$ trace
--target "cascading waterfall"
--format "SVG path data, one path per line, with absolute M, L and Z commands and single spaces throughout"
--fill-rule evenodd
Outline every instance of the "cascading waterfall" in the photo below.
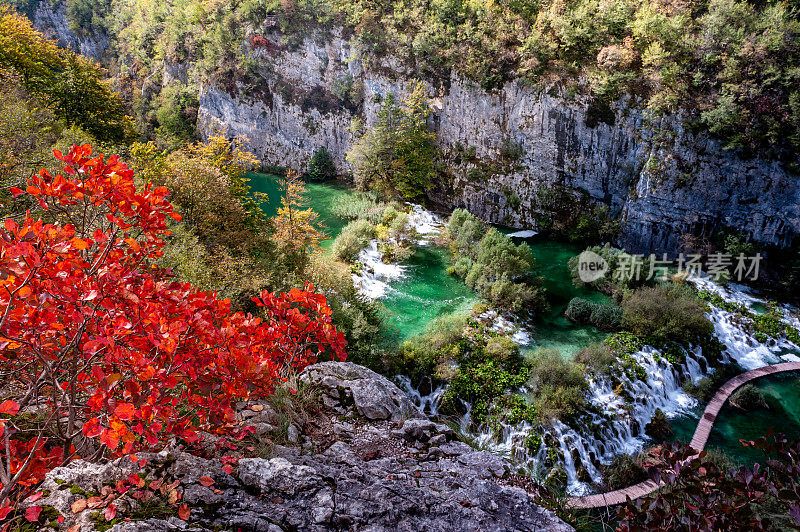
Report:
M 631 379 L 625 374 L 617 376 L 622 388 L 616 390 L 608 378 L 589 378 L 589 402 L 595 407 L 574 428 L 557 420 L 544 430 L 542 441 L 552 443 L 567 479 L 567 491 L 573 495 L 583 495 L 591 490 L 590 483 L 602 481 L 599 464 L 607 464 L 618 454 L 630 454 L 640 451 L 649 440 L 644 431 L 658 408 L 669 418 L 682 415 L 694 415 L 692 409 L 697 406 L 697 400 L 685 393 L 681 384 L 688 379 L 695 383 L 708 374 L 709 366 L 698 347 L 691 349 L 682 364 L 673 365 L 655 348 L 647 346 L 631 356 L 645 370 L 645 380 Z M 727 349 L 727 356 L 747 369 L 791 359 L 797 355 L 785 351 L 800 353 L 800 348 L 787 340 L 760 342 L 743 328 L 732 313 L 711 305 L 707 316 L 715 325 L 715 334 Z M 476 435 L 476 440 L 483 445 L 512 457 L 532 472 L 547 471 L 552 453 L 543 442 L 532 456 L 526 450 L 525 441 L 537 428 L 526 422 L 518 425 L 496 427 Z M 745 304 L 749 308 L 764 301 L 735 286 L 724 288 L 706 279 L 694 279 L 699 289 L 714 290 L 727 301 Z M 495 329 L 512 334 L 521 331 L 515 324 L 498 316 L 485 316 L 495 323 Z M 441 387 L 429 395 L 418 399 L 418 404 L 430 404 L 429 412 L 439 412 L 435 404 L 445 391 Z M 797 327 L 799 321 L 791 314 L 797 310 L 787 307 L 784 312 L 787 322 Z
M 361 265 L 360 270 L 352 275 L 354 284 L 361 294 L 371 299 L 379 299 L 387 295 L 391 288 L 390 283 L 400 279 L 405 275 L 404 265 L 393 263 L 388 264 L 383 261 L 383 255 L 379 248 L 379 241 L 376 239 L 371 241 L 369 245 L 359 253 L 357 260 Z M 432 237 L 440 233 L 443 226 L 442 219 L 418 205 L 410 204 L 411 210 L 409 214 L 409 226 L 422 238 L 416 243 L 420 245 L 428 245 Z
M 634 453 L 642 449 L 649 439 L 645 433 L 645 427 L 659 408 L 668 418 L 691 414 L 698 402 L 683 391 L 682 383 L 688 379 L 695 383 L 708 374 L 708 364 L 698 348 L 690 349 L 681 365 L 673 365 L 656 349 L 648 346 L 633 354 L 632 358 L 644 369 L 646 379 L 632 379 L 625 375 L 617 375 L 617 388 L 606 378 L 589 378 L 588 400 L 593 407 L 574 427 L 557 421 L 545 428 L 533 426 L 527 422 L 514 426 L 503 425 L 475 435 L 476 441 L 482 445 L 512 457 L 533 472 L 542 471 L 559 464 L 567 477 L 567 491 L 574 496 L 584 494 L 591 490 L 590 484 L 602 481 L 599 465 L 608 463 L 617 455 Z M 714 325 L 716 336 L 727 349 L 727 357 L 748 370 L 783 360 L 800 360 L 800 348 L 787 340 L 760 342 L 744 328 L 735 314 L 711 305 L 707 316 Z M 369 297 L 381 298 L 391 289 L 389 282 L 403 277 L 403 265 L 383 264 L 376 240 L 358 256 L 364 267 L 354 278 L 359 289 Z M 425 394 L 416 388 L 407 376 L 396 376 L 398 384 L 424 412 L 431 416 L 438 415 L 440 402 L 446 390 L 445 386 L 434 388 L 425 382 Z M 409 223 L 421 237 L 417 245 L 429 245 L 445 226 L 441 219 L 418 205 L 411 205 Z M 724 288 L 707 279 L 693 277 L 692 282 L 700 289 L 714 291 L 727 301 L 742 304 L 751 309 L 754 303 L 766 303 L 744 288 L 734 285 Z M 533 344 L 530 332 L 492 310 L 478 317 L 494 329 L 508 334 L 520 345 Z M 541 444 L 531 456 L 526 449 L 525 441 L 536 431 L 543 431 Z M 785 306 L 782 310 L 787 322 L 798 328 L 800 322 L 793 314 L 797 310 Z M 470 405 L 465 404 L 466 413 L 458 422 L 466 431 L 470 424 Z M 554 453 L 558 461 L 553 463 Z

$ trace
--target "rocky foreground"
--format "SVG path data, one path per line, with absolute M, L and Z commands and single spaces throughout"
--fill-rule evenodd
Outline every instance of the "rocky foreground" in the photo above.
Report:
M 538 506 L 527 492 L 502 480 L 509 475 L 509 466 L 502 458 L 485 451 L 476 451 L 456 438 L 450 427 L 427 420 L 393 383 L 372 371 L 354 364 L 326 362 L 307 368 L 300 378 L 321 388 L 328 431 L 303 430 L 292 424 L 289 436 L 298 446 L 272 446 L 263 458 L 241 458 L 233 469 L 225 459 L 200 457 L 173 446 L 157 454 L 138 456 L 148 461 L 144 467 L 127 457 L 103 465 L 79 461 L 49 472 L 42 488 L 45 497 L 35 502 L 52 516 L 52 530 L 88 531 L 214 531 L 353 530 L 464 531 L 545 530 L 562 531 L 573 530 L 551 512 Z M 262 434 L 270 431 L 269 410 L 244 410 L 242 416 Z M 122 479 L 127 487 L 122 495 L 115 487 Z M 175 499 L 188 506 L 176 513 Z M 108 509 L 112 502 L 115 514 L 109 521 Z

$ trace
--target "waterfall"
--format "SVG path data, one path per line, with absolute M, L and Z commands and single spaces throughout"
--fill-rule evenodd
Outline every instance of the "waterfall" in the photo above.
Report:
M 370 242 L 368 246 L 359 253 L 357 260 L 361 265 L 360 270 L 352 275 L 354 284 L 361 294 L 370 299 L 378 299 L 384 297 L 392 290 L 390 283 L 402 278 L 405 272 L 404 266 L 394 263 L 388 264 L 384 263 L 382 254 L 379 250 L 379 242 L 376 238 Z M 441 232 L 443 221 L 436 215 L 415 204 L 408 204 L 411 208 L 408 224 L 416 233 L 422 237 L 416 244 L 421 245 L 428 245 L 433 237 Z
M 353 274 L 353 281 L 359 292 L 371 299 L 377 299 L 385 296 L 391 289 L 389 283 L 404 277 L 404 266 L 397 264 L 387 264 L 383 262 L 382 255 L 378 247 L 378 240 L 373 240 L 368 247 L 360 252 L 357 260 L 363 265 L 357 274 Z

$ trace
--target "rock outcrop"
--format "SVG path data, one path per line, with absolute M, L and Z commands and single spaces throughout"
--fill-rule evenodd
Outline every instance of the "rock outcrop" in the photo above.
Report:
M 775 162 L 743 159 L 702 132 L 689 131 L 682 114 L 656 118 L 626 98 L 615 103 L 603 122 L 594 118 L 597 111 L 589 100 L 564 94 L 558 87 L 534 87 L 515 80 L 490 93 L 454 75 L 439 87 L 431 87 L 435 114 L 433 124 L 441 147 L 455 167 L 454 183 L 433 199 L 448 207 L 465 207 L 487 220 L 516 227 L 536 228 L 537 199 L 557 183 L 584 193 L 622 215 L 623 231 L 620 243 L 634 251 L 674 252 L 682 233 L 732 228 L 763 244 L 789 245 L 800 231 L 800 181 Z M 315 149 L 325 145 L 342 172 L 349 170 L 344 157 L 353 140 L 349 125 L 355 117 L 371 123 L 387 92 L 401 94 L 413 74 L 394 58 L 362 58 L 355 43 L 343 38 L 338 31 L 308 38 L 296 49 L 286 49 L 278 33 L 265 33 L 272 46 L 251 50 L 263 77 L 233 95 L 213 85 L 201 88 L 198 128 L 206 135 L 216 130 L 249 138 L 249 147 L 267 162 L 304 169 Z
M 69 48 L 82 55 L 99 61 L 104 57 L 110 43 L 109 37 L 104 34 L 98 34 L 88 31 L 79 35 L 70 27 L 66 14 L 67 7 L 66 2 L 53 2 L 46 0 L 38 2 L 33 17 L 34 26 L 47 37 L 58 41 L 62 47 Z
M 349 407 L 354 407 L 358 414 L 369 420 L 390 420 L 397 421 L 411 417 L 424 418 L 405 393 L 385 377 L 367 368 L 348 362 L 323 362 L 307 367 L 300 375 L 300 380 L 320 387 L 323 391 L 323 402 L 329 408 L 342 413 Z
M 77 525 L 82 532 L 89 532 L 108 525 L 106 509 L 113 503 L 116 511 L 110 523 L 114 532 L 237 530 L 275 532 L 282 530 L 492 531 L 573 530 L 549 511 L 541 508 L 523 488 L 510 486 L 508 462 L 486 451 L 476 451 L 458 440 L 450 427 L 417 417 L 401 420 L 408 415 L 400 390 L 384 378 L 353 364 L 324 363 L 308 368 L 304 375 L 327 389 L 368 390 L 375 394 L 374 407 L 366 407 L 362 416 L 349 409 L 350 423 L 341 422 L 342 414 L 332 412 L 331 423 L 349 426 L 347 438 L 309 454 L 296 447 L 274 446 L 269 456 L 240 458 L 235 469 L 227 469 L 219 458 L 204 459 L 172 446 L 157 454 L 141 454 L 138 458 L 147 462 L 143 467 L 126 457 L 103 465 L 77 461 L 49 472 L 41 488 L 45 496 L 33 503 L 42 507 L 51 529 L 67 530 Z M 176 516 L 178 505 L 187 504 L 189 515 Z M 364 417 L 379 412 L 381 420 Z

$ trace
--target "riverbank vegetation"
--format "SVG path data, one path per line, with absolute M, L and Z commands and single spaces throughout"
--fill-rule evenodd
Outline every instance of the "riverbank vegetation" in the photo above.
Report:
M 466 210 L 456 209 L 452 214 L 447 226 L 449 243 L 455 262 L 448 272 L 464 280 L 467 285 L 498 308 L 511 312 L 536 316 L 547 306 L 541 288 L 541 278 L 534 275 L 535 262 L 527 244 L 514 244 L 511 238 L 486 225 Z
M 353 129 L 359 137 L 347 154 L 347 160 L 353 167 L 355 186 L 363 190 L 372 190 L 384 195 L 408 200 L 417 199 L 433 186 L 437 153 L 434 133 L 429 130 L 427 121 L 431 113 L 426 87 L 420 82 L 415 82 L 408 89 L 402 101 L 398 103 L 391 92 L 385 97 L 372 126 L 363 132 L 361 123 L 354 124 Z

